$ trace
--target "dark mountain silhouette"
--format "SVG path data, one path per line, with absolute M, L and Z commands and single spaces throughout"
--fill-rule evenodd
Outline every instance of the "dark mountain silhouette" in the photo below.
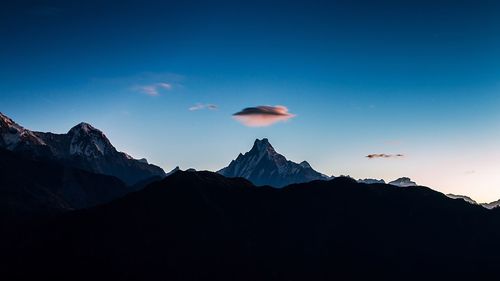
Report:
M 266 138 L 260 140 L 256 139 L 251 150 L 243 155 L 242 153 L 226 167 L 217 172 L 227 177 L 241 177 L 247 179 L 256 185 L 269 185 L 275 187 L 282 187 L 294 183 L 300 183 L 323 179 L 325 181 L 328 177 L 312 169 L 308 162 L 304 161 L 299 164 L 286 159 L 284 156 L 276 152 L 273 147 Z
M 448 197 L 425 187 L 402 188 L 383 184 L 361 184 L 349 178 L 338 178 L 293 185 L 280 189 L 257 187 L 243 178 L 226 178 L 214 172 L 178 172 L 145 188 L 108 204 L 67 214 L 19 235 L 19 241 L 2 253 L 5 257 L 3 275 L 8 280 L 31 280 L 35 279 L 67 280 L 69 275 L 72 280 L 358 280 L 472 280 L 497 279 L 500 274 L 497 269 L 500 258 L 500 213 Z
M 79 169 L 66 166 L 56 162 L 34 160 L 4 149 L 0 148 L 0 222 L 6 222 L 33 216 L 34 215 L 40 216 L 46 214 L 52 214 L 72 210 L 90 207 L 105 203 L 122 196 L 129 192 L 129 188 L 121 181 L 115 177 L 92 173 Z
M 24 128 L 0 112 L 0 147 L 38 159 L 58 160 L 67 165 L 96 173 L 115 176 L 119 178 L 130 185 L 158 176 L 162 177 L 166 174 L 161 168 L 147 163 L 147 161 L 134 159 L 125 153 L 117 151 L 104 134 L 99 130 L 86 123 L 81 123 L 69 130 L 68 134 L 57 134 L 31 131 Z

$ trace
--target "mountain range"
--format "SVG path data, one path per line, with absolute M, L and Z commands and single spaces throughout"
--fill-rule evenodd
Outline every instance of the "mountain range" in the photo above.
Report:
M 104 133 L 91 125 L 83 122 L 73 127 L 65 134 L 56 134 L 49 132 L 39 132 L 26 129 L 4 114 L 0 113 L 0 148 L 15 153 L 9 157 L 22 157 L 17 161 L 38 161 L 62 167 L 67 170 L 76 170 L 89 172 L 87 178 L 97 174 L 112 176 L 122 180 L 126 186 L 127 192 L 136 191 L 179 170 L 178 166 L 167 174 L 159 167 L 148 163 L 146 159 L 135 159 L 127 154 L 116 150 Z M 307 161 L 296 163 L 279 154 L 270 143 L 268 139 L 255 139 L 253 147 L 246 154 L 241 154 L 226 167 L 219 170 L 218 173 L 227 177 L 243 177 L 258 186 L 266 185 L 279 188 L 292 184 L 304 183 L 316 180 L 330 180 L 334 178 L 315 171 Z M 392 185 L 403 187 L 413 187 L 418 185 L 409 178 L 403 177 L 388 183 Z M 368 184 L 385 184 L 385 180 L 371 179 L 359 179 L 358 182 Z M 97 200 L 90 200 L 89 206 L 108 201 L 109 198 L 101 198 Z M 500 203 L 496 202 L 480 204 L 486 208 L 496 208 Z M 461 198 L 471 203 L 473 200 L 460 195 L 450 195 L 451 198 Z M 78 204 L 68 208 L 81 208 Z M 25 174 L 32 174 L 27 167 Z M 118 192 L 116 198 L 124 192 Z
M 120 179 L 129 185 L 132 185 L 152 177 L 161 177 L 165 176 L 165 172 L 159 167 L 149 164 L 143 160 L 137 160 L 125 153 L 117 151 L 108 139 L 103 132 L 86 123 L 81 123 L 73 127 L 65 134 L 59 134 L 31 131 L 21 126 L 5 115 L 0 112 L 0 147 L 36 159 L 59 161 L 65 165 L 95 173 L 114 176 Z
M 498 279 L 497 266 L 500 262 L 500 210 L 497 202 L 479 204 L 465 196 L 440 193 L 417 184 L 409 178 L 403 177 L 385 184 L 384 180 L 368 179 L 355 180 L 349 177 L 329 177 L 314 170 L 306 161 L 295 163 L 277 152 L 267 139 L 257 139 L 249 152 L 240 155 L 227 166 L 216 173 L 191 169 L 183 171 L 177 167 L 167 174 L 160 168 L 117 151 L 101 131 L 83 122 L 63 134 L 44 133 L 27 130 L 4 115 L 0 115 L 0 229 L 0 276 L 7 280 L 68 280 L 163 280 L 365 280 L 370 278 L 385 280 L 420 280 L 427 278 L 442 280 Z

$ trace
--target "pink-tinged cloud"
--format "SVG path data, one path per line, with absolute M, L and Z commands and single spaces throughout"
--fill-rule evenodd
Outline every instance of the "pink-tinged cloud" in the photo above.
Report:
M 263 127 L 272 125 L 278 122 L 286 121 L 296 116 L 288 112 L 288 108 L 280 105 L 275 106 L 259 106 L 246 108 L 239 112 L 233 114 L 234 118 L 246 126 L 253 127 Z
M 400 158 L 405 156 L 402 154 L 385 154 L 381 153 L 383 154 L 370 154 L 366 156 L 366 158 L 373 159 L 378 159 L 383 158 L 381 159 L 388 158 Z
M 144 94 L 148 95 L 149 96 L 159 96 L 161 91 L 164 90 L 170 90 L 172 89 L 172 85 L 168 83 L 160 82 L 161 83 L 156 83 L 154 84 L 141 86 L 137 87 L 137 90 Z
M 206 104 L 198 103 L 193 106 L 187 109 L 191 110 L 189 111 L 194 111 L 206 109 L 211 110 L 215 110 L 219 107 L 217 105 L 213 104 Z

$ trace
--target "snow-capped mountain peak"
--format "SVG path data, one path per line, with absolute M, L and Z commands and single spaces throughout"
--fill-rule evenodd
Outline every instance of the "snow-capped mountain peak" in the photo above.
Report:
M 364 179 L 358 179 L 357 181 L 358 183 L 371 184 L 385 184 L 385 181 L 382 179 L 376 179 L 366 178 Z
M 417 183 L 412 181 L 411 180 L 411 179 L 407 177 L 403 177 L 396 180 L 389 182 L 390 186 L 391 185 L 402 187 L 406 187 L 417 186 Z
M 329 178 L 313 170 L 309 164 L 305 161 L 300 164 L 288 160 L 282 155 L 278 153 L 270 143 L 268 139 L 255 140 L 254 144 L 251 150 L 245 154 L 241 154 L 226 167 L 218 171 L 221 174 L 228 177 L 242 177 L 247 179 L 258 185 L 269 185 L 277 187 L 281 187 L 293 183 L 300 183 L 320 179 L 327 179 Z
M 123 180 L 128 184 L 133 184 L 146 179 L 158 176 L 162 177 L 166 174 L 162 169 L 154 165 L 148 164 L 146 160 L 137 160 L 125 153 L 117 151 L 103 132 L 99 130 L 87 123 L 80 123 L 69 130 L 67 134 L 56 134 L 48 132 L 37 132 L 26 129 L 16 123 L 4 114 L 0 113 L 0 147 L 9 150 L 16 152 L 20 152 L 37 158 L 61 161 L 65 164 L 92 172 L 115 176 Z
M 96 158 L 101 157 L 110 152 L 114 152 L 115 150 L 103 132 L 95 128 L 91 125 L 87 123 L 82 122 L 69 130 L 68 134 L 70 137 L 70 155 L 82 155 L 88 157 Z
M 82 122 L 72 128 L 70 131 L 71 133 L 72 129 L 74 131 L 82 131 L 86 133 L 89 133 L 91 131 L 99 131 L 99 130 L 95 128 L 91 125 L 90 124 L 85 122 Z
M 265 155 L 271 156 L 271 157 L 277 154 L 277 153 L 274 148 L 269 142 L 267 138 L 263 138 L 262 140 L 256 139 L 252 148 L 249 153 L 252 153 L 257 154 L 262 156 Z
M 72 135 L 81 134 L 100 134 L 104 135 L 101 131 L 97 129 L 88 123 L 84 122 L 82 122 L 72 127 L 68 132 L 68 134 Z

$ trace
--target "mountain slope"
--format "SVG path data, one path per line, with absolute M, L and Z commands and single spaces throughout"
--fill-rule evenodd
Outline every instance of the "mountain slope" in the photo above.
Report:
M 461 195 L 452 194 L 450 193 L 445 195 L 449 197 L 449 198 L 456 199 L 460 199 L 471 204 L 479 204 L 476 201 L 471 198 L 467 196 Z
M 498 200 L 488 203 L 481 203 L 480 205 L 488 209 L 494 209 L 499 207 L 500 205 L 500 200 Z
M 106 205 L 62 217 L 30 233 L 27 240 L 9 254 L 7 276 L 15 276 L 10 280 L 29 280 L 33 277 L 66 280 L 69 275 L 75 280 L 215 280 L 417 280 L 431 276 L 433 280 L 481 280 L 498 277 L 497 266 L 500 254 L 498 213 L 458 200 L 451 199 L 442 194 L 424 187 L 402 188 L 381 184 L 372 185 L 360 184 L 351 179 L 339 178 L 329 181 L 317 181 L 276 189 L 266 187 L 256 188 L 249 182 L 240 178 L 228 178 L 209 172 L 179 172 L 154 183 L 142 190 Z
M 328 177 L 316 171 L 305 161 L 298 164 L 288 160 L 282 155 L 276 152 L 268 140 L 265 138 L 261 140 L 256 139 L 251 150 L 243 155 L 242 153 L 226 167 L 218 171 L 218 173 L 227 177 L 241 177 L 249 180 L 256 185 L 269 185 L 275 187 L 282 187 L 294 183 L 301 183 L 316 180 L 326 180 Z
M 0 218 L 5 219 L 12 219 L 29 216 L 60 212 L 90 207 L 105 203 L 122 196 L 128 192 L 127 186 L 121 181 L 115 177 L 97 174 L 66 166 L 53 162 L 34 160 L 0 148 Z
M 117 151 L 104 134 L 99 130 L 86 123 L 81 123 L 70 129 L 67 134 L 57 134 L 31 131 L 24 128 L 16 123 L 11 119 L 0 113 L 0 147 L 39 159 L 57 160 L 71 166 L 92 172 L 115 176 L 119 178 L 130 185 L 134 184 L 152 177 L 165 176 L 165 172 L 160 168 L 143 161 L 134 159 L 125 153 Z

